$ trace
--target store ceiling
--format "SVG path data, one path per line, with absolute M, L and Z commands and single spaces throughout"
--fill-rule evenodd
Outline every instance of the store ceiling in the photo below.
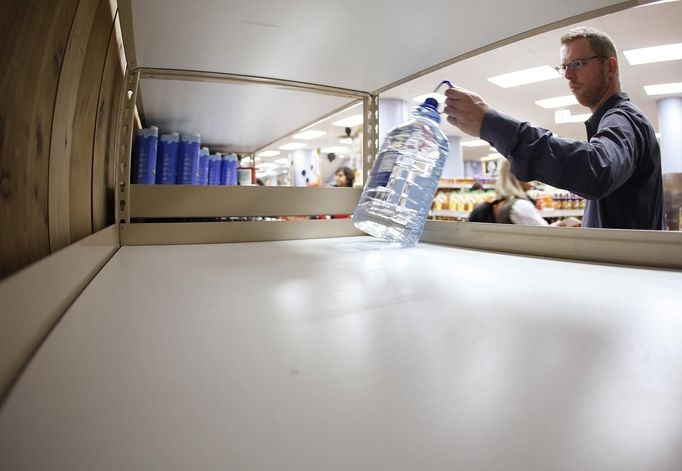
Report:
M 210 71 L 266 77 L 320 84 L 368 92 L 372 92 L 440 63 L 499 40 L 580 14 L 620 3 L 616 0 L 519 0 L 515 2 L 500 0 L 457 2 L 441 0 L 374 2 L 363 0 L 292 0 L 285 2 L 266 0 L 147 0 L 143 1 L 119 0 L 130 5 L 134 33 L 135 59 L 138 66 Z
M 119 0 L 126 57 L 135 66 L 229 73 L 311 83 L 367 92 L 373 92 L 435 65 L 486 45 L 576 15 L 617 4 L 618 0 L 537 0 L 470 2 L 453 2 L 449 0 L 427 0 L 418 4 L 411 0 L 396 0 L 392 2 L 295 0 L 288 2 L 274 2 L 267 0 L 147 0 L 143 1 Z M 144 83 L 141 92 L 145 124 L 150 125 L 174 112 L 175 117 L 164 122 L 164 128 L 201 133 L 207 143 L 239 150 L 253 151 L 310 122 L 310 114 L 294 108 L 309 107 L 320 117 L 338 108 L 337 103 L 323 104 L 270 99 L 257 93 L 249 98 L 248 107 L 274 116 L 265 120 L 256 136 L 250 128 L 259 125 L 241 118 L 244 113 L 238 108 L 217 106 L 210 101 L 195 100 L 195 95 L 169 90 L 153 91 L 154 87 L 171 88 L 162 83 L 150 85 Z M 485 19 L 485 27 L 473 18 Z M 201 130 L 199 121 L 209 123 Z
M 357 13 L 361 8 L 373 8 L 351 2 L 342 10 L 326 4 L 324 12 L 316 2 L 301 1 L 287 7 L 270 5 L 268 14 L 260 12 L 256 0 L 251 6 L 232 1 L 228 10 L 222 2 L 202 0 L 189 11 L 184 1 L 172 9 L 158 5 L 153 0 L 133 3 L 137 61 L 139 65 L 252 74 L 372 91 L 432 65 L 530 28 L 528 12 L 541 7 L 525 1 L 521 12 L 487 11 L 488 7 L 459 6 L 457 20 L 450 19 L 449 36 L 441 38 L 435 25 L 426 36 L 418 34 L 403 25 L 418 24 L 420 16 L 411 2 L 397 2 L 390 18 L 382 11 L 370 19 Z M 238 104 L 209 99 L 195 100 L 207 93 L 170 90 L 162 93 L 143 84 L 142 95 L 147 123 L 179 128 L 189 122 L 201 124 L 199 131 L 217 148 L 240 150 L 276 149 L 292 139 L 275 140 L 342 106 L 340 99 L 303 93 L 301 101 L 287 97 L 284 106 L 271 94 L 242 93 Z M 401 99 L 414 106 L 413 97 L 432 91 L 435 85 L 445 79 L 481 94 L 491 106 L 567 137 L 585 138 L 583 123 L 554 124 L 554 109 L 544 109 L 535 104 L 535 100 L 571 94 L 564 78 L 505 89 L 488 82 L 487 77 L 543 65 L 557 65 L 559 61 L 559 35 L 571 26 L 525 39 L 449 66 L 384 92 L 380 97 Z M 656 45 L 682 42 L 682 2 L 673 2 L 634 8 L 580 23 L 606 31 L 611 35 L 620 51 Z M 656 101 L 662 97 L 645 95 L 643 85 L 682 81 L 682 61 L 630 66 L 621 54 L 621 80 L 623 88 L 658 128 Z M 343 128 L 332 126 L 330 122 L 358 113 L 357 109 L 342 112 L 314 128 L 328 131 L 325 137 L 308 143 L 310 148 L 338 147 Z M 420 57 L 399 48 L 396 35 L 385 34 L 391 26 L 403 36 L 429 37 L 428 45 L 422 45 Z M 180 38 L 163 25 L 183 22 L 201 34 Z M 477 159 L 490 152 L 488 147 L 464 148 L 464 159 Z M 430 11 L 443 11 L 453 6 L 433 2 L 421 8 Z M 264 116 L 265 124 L 257 124 L 257 116 L 231 111 L 249 108 Z M 209 41 L 209 31 L 217 28 L 224 32 L 221 41 Z M 463 135 L 445 121 L 442 126 L 447 136 Z M 568 107 L 573 114 L 589 113 L 588 109 L 575 105 Z M 462 17 L 487 19 L 485 28 L 477 21 L 462 21 Z M 344 44 L 326 44 L 330 37 L 343 38 Z M 590 7 L 580 4 L 581 10 L 593 10 L 599 6 L 590 1 Z M 557 19 L 568 15 L 554 10 L 551 17 Z M 356 36 L 372 41 L 361 47 Z M 338 24 L 345 24 L 348 32 L 336 31 Z M 324 26 L 335 30 L 322 34 L 319 30 Z M 238 139 L 229 141 L 221 138 L 228 134 Z M 217 84 L 200 84 L 209 88 Z M 301 18 L 309 19 L 307 27 Z

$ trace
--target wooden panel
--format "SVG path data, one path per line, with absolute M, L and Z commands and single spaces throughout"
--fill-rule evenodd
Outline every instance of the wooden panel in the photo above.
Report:
M 122 86 L 124 73 L 121 66 L 119 47 L 114 25 L 111 30 L 98 101 L 93 152 L 92 199 L 92 222 L 94 231 L 99 230 L 114 222 L 114 206 L 115 154 L 117 115 L 119 104 L 119 91 Z
M 102 158 L 94 153 L 94 140 L 97 108 L 104 67 L 112 25 L 111 11 L 108 0 L 99 0 L 85 54 L 76 104 L 76 112 L 73 125 L 73 138 L 70 161 L 70 240 L 76 241 L 92 233 L 92 180 L 93 160 Z
M 0 284 L 0 298 L 3 304 L 0 313 L 0 400 L 6 392 L 12 381 L 45 337 L 77 296 L 118 248 L 118 227 L 114 225 L 90 236 L 4 280 Z
M 249 186 L 241 187 L 170 185 L 131 185 L 130 207 L 131 217 L 142 218 L 248 216 L 314 215 L 331 214 L 352 214 L 361 194 L 361 188 L 329 188 L 271 187 Z
M 364 235 L 353 227 L 351 219 L 311 220 L 303 219 L 286 221 L 255 221 L 188 223 L 144 223 L 121 225 L 121 232 L 120 236 L 122 245 L 158 245 L 203 244 L 234 242 L 252 242 L 340 237 Z
M 49 227 L 51 252 L 70 244 L 70 160 L 73 143 L 73 130 L 80 80 L 89 38 L 97 7 L 98 0 L 80 0 L 75 15 L 67 44 L 59 80 L 59 85 L 56 97 L 50 147 L 49 192 Z
M 421 241 L 470 248 L 565 259 L 655 267 L 682 268 L 682 241 L 677 232 L 547 227 L 498 224 L 428 221 Z
M 41 0 L 3 1 L 0 13 L 0 97 L 0 219 L 2 226 L 0 241 L 0 278 L 49 254 L 48 209 L 48 182 L 51 134 L 54 107 L 61 67 L 70 30 L 78 1 L 68 0 L 47 3 Z

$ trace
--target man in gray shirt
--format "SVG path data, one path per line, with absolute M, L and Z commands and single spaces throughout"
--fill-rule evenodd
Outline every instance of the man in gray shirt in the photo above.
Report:
M 664 201 L 659 147 L 651 123 L 621 90 L 615 46 L 607 35 L 595 29 L 583 27 L 571 30 L 562 36 L 560 52 L 562 63 L 557 69 L 568 81 L 569 87 L 579 103 L 589 108 L 593 114 L 586 123 L 588 141 L 559 138 L 550 131 L 536 127 L 494 110 L 478 94 L 456 87 L 446 90 L 445 110 L 449 122 L 466 133 L 486 140 L 510 161 L 512 174 L 522 181 L 539 180 L 548 184 L 571 191 L 587 199 L 583 220 L 583 227 L 634 229 L 664 229 Z

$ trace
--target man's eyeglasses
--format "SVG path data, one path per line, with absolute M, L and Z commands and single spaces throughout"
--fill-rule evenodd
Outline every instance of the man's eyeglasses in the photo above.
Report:
M 594 56 L 583 58 L 578 58 L 568 63 L 557 66 L 555 69 L 560 75 L 564 75 L 567 69 L 573 70 L 574 71 L 579 69 L 585 65 L 589 60 L 596 58 L 605 58 L 605 56 L 599 55 L 594 55 Z

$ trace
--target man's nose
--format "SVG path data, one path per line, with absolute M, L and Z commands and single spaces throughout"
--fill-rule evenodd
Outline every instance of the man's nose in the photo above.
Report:
M 566 68 L 564 75 L 564 77 L 568 80 L 575 78 L 575 71 L 569 67 L 570 68 Z

